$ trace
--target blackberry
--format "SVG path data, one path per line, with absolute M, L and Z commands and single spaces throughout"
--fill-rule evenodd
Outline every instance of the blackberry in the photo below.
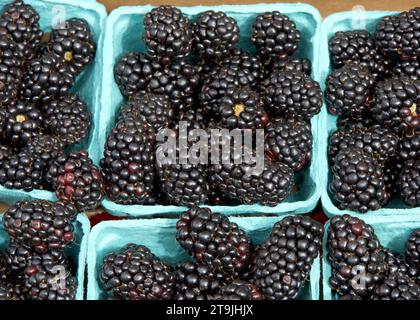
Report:
M 264 109 L 263 102 L 259 94 L 251 89 L 250 87 L 242 87 L 234 90 L 220 99 L 220 103 L 219 112 L 221 119 L 220 123 L 223 128 L 236 129 L 234 128 L 245 129 L 263 129 L 269 122 L 268 116 Z
M 190 262 L 186 262 L 177 266 L 175 273 L 176 282 L 175 289 L 175 294 L 174 298 L 177 300 L 208 300 L 209 296 L 216 293 L 220 290 L 221 286 L 225 285 L 227 281 L 223 274 L 216 271 L 212 271 L 206 264 Z
M 299 117 L 308 120 L 315 115 L 319 113 L 322 106 L 322 92 L 318 83 L 302 73 L 295 71 L 274 71 L 264 82 L 265 99 L 269 108 L 274 115 L 282 115 Z
M 258 15 L 252 27 L 252 32 L 251 39 L 260 55 L 265 58 L 269 58 L 276 60 L 284 58 L 293 54 L 296 50 L 301 37 L 300 31 L 296 29 L 296 24 L 287 16 L 277 11 L 273 11 L 271 12 L 266 12 Z
M 312 136 L 310 124 L 301 120 L 290 118 L 279 118 L 274 120 L 267 126 L 266 133 L 266 152 L 270 158 L 283 163 L 291 167 L 295 171 L 299 171 L 311 160 L 312 150 Z
M 343 210 L 350 210 L 364 213 L 370 210 L 376 210 L 380 208 L 388 202 L 390 195 L 386 189 L 384 173 L 382 168 L 374 157 L 359 149 L 353 148 L 351 149 L 344 149 L 338 153 L 335 158 L 333 168 L 332 166 L 333 177 L 330 183 L 329 188 L 338 207 Z
M 368 68 L 374 79 L 377 79 L 382 77 L 389 73 L 389 62 L 380 52 L 372 35 L 367 30 L 354 30 L 350 31 L 337 31 L 329 41 L 329 50 L 333 64 L 336 68 L 340 68 L 349 63 L 355 63 L 360 66 Z
M 412 80 L 419 80 L 420 78 L 420 58 L 416 59 L 418 60 L 399 61 L 394 65 L 393 72 L 394 76 L 399 77 L 404 76 L 408 77 Z
M 74 77 L 63 62 L 53 53 L 49 53 L 39 58 L 30 61 L 28 65 L 23 79 L 21 97 L 37 104 L 43 104 L 47 103 L 51 100 L 68 94 L 69 90 L 74 86 Z
M 265 77 L 265 73 L 263 69 L 263 65 L 258 56 L 253 55 L 241 49 L 234 49 L 231 54 L 227 56 L 220 62 L 220 66 L 237 69 L 236 68 L 240 69 L 245 70 L 250 73 L 257 83 L 261 83 Z
M 199 76 L 198 69 L 194 66 L 182 61 L 171 64 L 171 67 L 156 71 L 151 77 L 147 89 L 151 93 L 168 96 L 173 108 L 177 111 L 185 110 L 193 106 L 196 99 L 195 92 L 199 84 Z
M 20 83 L 22 76 L 22 72 L 23 58 L 21 54 L 17 49 L 17 45 L 11 38 L 9 35 L 2 35 L 0 31 L 0 100 L 0 104 L 6 107 L 15 100 L 18 94 L 19 90 Z
M 30 191 L 34 189 L 41 189 L 43 180 L 44 170 L 44 164 L 42 160 L 36 156 L 25 151 L 22 151 L 11 156 L 8 160 L 4 162 L 0 168 L 0 184 L 9 189 L 22 189 L 26 191 Z
M 375 38 L 379 47 L 384 53 L 390 57 L 398 57 L 403 59 L 410 58 L 415 58 L 416 56 L 420 56 L 420 27 L 418 22 L 420 21 L 420 8 L 416 8 L 403 12 L 397 15 L 387 16 L 383 17 L 376 26 Z
M 288 216 L 275 224 L 268 238 L 261 244 L 256 252 L 255 260 L 252 265 L 252 280 L 267 300 L 287 300 L 296 298 L 308 277 L 314 261 L 318 255 L 321 246 L 323 231 L 323 226 L 319 223 L 305 216 Z
M 243 230 L 239 228 L 237 224 L 230 222 L 228 218 L 222 214 L 213 212 L 208 208 L 203 208 L 195 207 L 182 214 L 176 225 L 177 233 L 176 238 L 180 245 L 198 262 L 208 265 L 213 272 L 220 272 L 226 276 L 232 278 L 236 278 L 239 272 L 245 268 L 251 255 L 252 243 Z
M 83 68 L 90 64 L 94 59 L 96 51 L 96 47 L 90 27 L 86 20 L 78 18 L 72 18 L 61 23 L 54 27 L 51 33 L 49 44 L 51 53 L 53 52 L 60 57 L 67 66 L 71 72 L 75 76 L 81 72 Z
M 175 277 L 170 266 L 158 258 L 146 247 L 130 244 L 124 248 L 116 252 L 111 253 L 105 256 L 100 272 L 100 278 L 106 290 L 110 292 L 113 296 L 126 300 L 165 300 L 172 299 L 174 293 L 175 281 Z
M 167 65 L 172 63 L 177 60 L 182 60 L 190 53 L 192 42 L 192 33 L 189 24 L 189 19 L 178 9 L 172 6 L 161 6 L 151 10 L 151 11 L 144 16 L 144 32 L 143 36 L 146 44 L 148 54 L 153 57 L 158 59 L 162 64 Z
M 104 187 L 103 180 L 98 167 L 93 163 L 86 151 L 81 151 L 77 152 L 73 152 L 69 154 L 65 163 L 57 168 L 57 178 L 55 182 L 56 194 L 57 198 L 66 201 L 74 203 L 75 206 L 79 212 L 93 210 L 99 206 L 103 198 L 103 193 Z
M 411 264 L 412 266 L 416 267 L 420 266 L 420 229 L 418 229 L 413 231 L 410 235 L 408 241 L 407 239 L 405 250 L 405 254 L 407 262 Z
M 51 101 L 44 105 L 43 110 L 44 120 L 43 122 L 46 129 L 50 134 L 58 136 L 65 145 L 72 145 L 80 142 L 88 136 L 91 124 L 91 115 L 85 102 L 78 97 L 77 94 L 70 94 Z
M 39 24 L 39 15 L 31 5 L 25 4 L 22 0 L 17 0 L 4 6 L 0 19 L 0 34 L 10 34 L 15 42 L 16 42 L 18 51 L 20 51 L 23 56 L 27 61 L 31 60 L 35 57 L 41 41 L 43 34 Z
M 404 163 L 402 170 L 399 176 L 398 183 L 399 188 L 401 191 L 401 196 L 403 200 L 407 205 L 411 206 L 416 207 L 420 206 L 420 159 L 418 160 L 409 160 Z
M 44 200 L 33 200 L 31 201 L 18 201 L 5 212 L 3 221 L 5 229 L 12 239 L 20 243 L 25 244 L 39 253 L 45 253 L 52 250 L 60 250 L 64 248 L 73 241 L 74 237 L 73 232 L 73 227 L 70 221 L 69 217 L 71 213 L 64 207 L 58 204 Z
M 104 148 L 104 156 L 100 163 L 105 185 L 105 193 L 111 201 L 122 204 L 141 204 L 153 193 L 154 169 L 155 158 L 154 149 L 155 134 L 153 128 L 148 123 L 133 118 L 127 117 L 117 123 L 108 136 Z
M 279 60 L 273 61 L 273 63 L 269 65 L 269 71 L 274 70 L 289 71 L 293 72 L 294 71 L 300 72 L 305 74 L 310 77 L 312 71 L 312 67 L 311 63 L 308 59 L 304 58 L 303 59 L 297 58 L 287 57 L 287 58 Z
M 25 287 L 28 291 L 28 300 L 75 300 L 77 285 L 76 280 L 69 271 L 66 265 L 58 264 L 49 270 L 37 265 L 32 265 L 27 267 L 24 272 L 25 278 Z
M 397 154 L 397 158 L 402 162 L 409 160 L 413 160 L 420 159 L 420 131 L 413 131 L 411 132 L 407 132 L 401 135 L 399 142 Z
M 391 130 L 376 125 L 370 128 L 357 128 L 346 131 L 336 131 L 329 139 L 328 154 L 329 158 L 333 161 L 335 157 L 340 151 L 352 148 L 356 148 L 361 150 L 367 154 L 374 157 L 379 163 L 384 164 L 395 156 L 399 140 L 398 136 Z
M 371 74 L 363 67 L 354 63 L 350 63 L 334 71 L 327 77 L 326 84 L 325 99 L 330 113 L 335 114 L 349 116 L 355 118 L 362 117 L 369 109 L 372 99 L 372 91 L 374 83 L 374 80 Z
M 161 70 L 160 64 L 156 61 L 148 57 L 141 53 L 132 52 L 128 52 L 118 60 L 114 67 L 114 74 L 115 80 L 119 87 L 122 94 L 127 97 L 130 97 L 139 92 L 146 89 L 150 80 L 155 72 Z
M 6 110 L 6 115 L 5 136 L 11 145 L 19 147 L 28 143 L 32 139 L 39 135 L 42 129 L 42 114 L 33 104 L 23 101 L 17 101 L 10 104 Z
M 370 298 L 370 300 L 420 300 L 420 285 L 417 284 L 415 280 L 406 275 L 398 274 L 391 274 L 384 279 L 375 289 L 373 294 Z
M 235 19 L 227 16 L 224 12 L 209 10 L 210 11 L 201 12 L 198 17 L 197 20 L 192 23 L 193 47 L 196 54 L 206 61 L 218 61 L 229 55 L 239 41 L 239 28 Z
M 375 120 L 382 125 L 393 128 L 399 131 L 407 131 L 420 129 L 420 80 L 411 80 L 406 77 L 387 79 L 377 84 L 375 90 L 375 94 L 372 109 L 372 114 Z
M 254 285 L 245 281 L 237 279 L 226 285 L 220 288 L 220 293 L 215 295 L 211 296 L 211 300 L 263 300 L 264 297 L 257 287 Z
M 143 93 L 138 93 L 131 97 L 128 102 L 124 102 L 120 107 L 118 119 L 117 121 L 127 116 L 138 118 L 151 124 L 157 133 L 161 129 L 168 127 L 174 116 L 174 112 L 170 100 L 165 96 L 142 92 Z

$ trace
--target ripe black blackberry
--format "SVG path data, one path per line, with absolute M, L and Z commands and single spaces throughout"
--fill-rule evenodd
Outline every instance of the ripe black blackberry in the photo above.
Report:
M 155 72 L 151 77 L 147 87 L 147 90 L 152 93 L 162 95 L 166 95 L 170 99 L 172 106 L 175 110 L 177 112 L 185 110 L 191 107 L 195 104 L 196 96 L 196 90 L 199 84 L 199 71 L 197 67 L 189 64 L 184 61 L 181 61 L 174 63 L 169 67 Z
M 322 92 L 318 83 L 304 74 L 297 71 L 274 71 L 264 82 L 265 99 L 268 107 L 274 115 L 282 116 L 283 115 L 302 118 L 308 120 L 320 112 L 322 105 Z
M 406 132 L 400 136 L 399 143 L 397 151 L 397 157 L 402 163 L 408 160 L 413 160 L 420 159 L 420 131 L 413 131 L 411 132 Z
M 251 74 L 257 83 L 261 83 L 264 80 L 265 76 L 263 65 L 258 56 L 249 53 L 241 49 L 234 49 L 231 54 L 227 56 L 220 62 L 220 66 L 236 69 L 236 68 L 244 70 Z
M 308 76 L 310 76 L 312 71 L 312 67 L 311 63 L 308 59 L 304 58 L 300 59 L 301 58 L 297 58 L 287 57 L 287 58 L 279 60 L 273 61 L 273 63 L 268 66 L 269 70 L 269 72 L 272 72 L 272 70 L 295 71 L 303 73 L 307 75 Z
M 43 180 L 44 170 L 44 162 L 36 156 L 26 151 L 22 151 L 12 155 L 8 160 L 4 162 L 0 168 L 0 184 L 9 189 L 22 189 L 26 191 L 30 191 L 34 189 L 41 189 Z
M 237 88 L 228 93 L 227 95 L 221 98 L 219 103 L 220 125 L 224 128 L 233 129 L 237 128 L 242 129 L 262 129 L 268 124 L 269 120 L 268 116 L 264 108 L 262 99 L 258 93 L 254 91 L 249 87 L 245 86 L 246 87 Z
M 83 68 L 90 64 L 94 59 L 96 51 L 96 47 L 90 27 L 86 20 L 78 18 L 72 18 L 61 23 L 54 27 L 52 30 L 49 41 L 50 51 L 58 55 L 67 66 L 72 74 L 76 76 L 81 72 Z
M 114 74 L 115 80 L 119 87 L 122 94 L 127 97 L 130 97 L 139 92 L 146 89 L 150 80 L 155 72 L 162 69 L 161 68 L 160 64 L 156 61 L 148 57 L 141 53 L 133 52 L 128 52 L 117 61 L 114 67 Z
M 350 31 L 337 31 L 329 41 L 329 51 L 335 68 L 340 68 L 349 63 L 355 63 L 360 66 L 368 68 L 374 79 L 381 78 L 388 74 L 390 68 L 388 59 L 385 59 L 379 50 L 373 37 L 367 30 L 352 30 Z
M 77 285 L 77 281 L 68 269 L 67 265 L 57 264 L 50 269 L 46 269 L 39 265 L 31 265 L 26 268 L 24 272 L 25 280 L 24 286 L 28 291 L 27 296 L 29 300 L 75 300 Z
M 420 26 L 418 22 L 420 21 L 420 8 L 415 8 L 408 11 L 405 11 L 397 15 L 385 16 L 379 22 L 376 27 L 375 37 L 377 44 L 382 51 L 383 52 L 390 57 L 397 57 L 402 58 L 402 60 L 413 58 L 420 56 Z
M 281 162 L 291 167 L 295 171 L 299 171 L 311 160 L 312 148 L 312 136 L 310 124 L 301 120 L 290 118 L 279 118 L 274 120 L 267 126 L 266 133 L 266 139 L 265 143 L 266 153 L 271 159 Z
M 127 116 L 138 118 L 151 124 L 157 133 L 161 129 L 168 127 L 174 116 L 174 111 L 170 101 L 167 96 L 143 92 L 134 95 L 126 102 L 121 105 L 119 112 L 118 120 L 117 121 Z
M 252 281 L 260 290 L 266 299 L 271 300 L 282 300 L 295 299 L 304 285 L 309 275 L 314 259 L 318 256 L 321 246 L 323 231 L 323 226 L 319 223 L 306 216 L 288 216 L 275 224 L 270 235 L 259 247 L 256 252 L 254 261 L 251 267 Z
M 356 63 L 350 63 L 345 65 L 341 68 L 334 71 L 327 77 L 326 84 L 325 98 L 329 111 L 333 114 L 343 115 L 355 118 L 364 116 L 369 109 L 372 99 L 372 91 L 374 83 L 374 80 L 371 74 L 367 69 Z
M 420 285 L 417 284 L 416 281 L 407 275 L 398 273 L 388 275 L 385 279 L 378 284 L 369 300 L 420 300 Z
M 175 288 L 175 294 L 174 299 L 179 300 L 208 300 L 209 296 L 218 292 L 222 286 L 226 284 L 227 280 L 223 274 L 219 272 L 211 270 L 209 266 L 205 264 L 192 262 L 186 262 L 177 266 L 175 272 L 176 283 Z
M 177 8 L 167 5 L 154 8 L 144 16 L 144 32 L 143 37 L 146 44 L 148 54 L 153 57 L 158 59 L 164 66 L 172 63 L 175 61 L 184 59 L 191 52 L 192 34 L 188 18 Z
M 264 296 L 256 286 L 243 280 L 236 279 L 230 283 L 222 287 L 221 288 L 219 293 L 211 296 L 209 300 L 263 300 Z
M 17 101 L 8 105 L 6 112 L 5 139 L 6 138 L 12 146 L 19 147 L 27 144 L 32 139 L 39 135 L 42 129 L 42 115 L 39 109 L 38 109 L 31 103 L 24 101 Z
M 266 12 L 258 15 L 252 27 L 252 32 L 251 39 L 260 55 L 266 59 L 269 58 L 276 60 L 284 58 L 288 55 L 292 55 L 296 50 L 301 37 L 300 31 L 296 29 L 296 24 L 287 16 L 277 11 L 270 12 Z
M 370 210 L 377 210 L 387 203 L 390 197 L 389 193 L 386 189 L 384 173 L 382 168 L 374 157 L 359 149 L 356 148 L 344 149 L 338 153 L 334 160 L 334 164 L 332 168 L 333 177 L 328 189 L 332 194 L 334 201 L 341 210 L 350 210 L 364 213 Z
M 192 23 L 193 48 L 196 54 L 206 61 L 211 62 L 218 61 L 229 55 L 239 41 L 239 28 L 235 19 L 227 16 L 224 12 L 209 10 L 199 14 L 197 20 Z
M 372 115 L 379 124 L 392 128 L 401 132 L 415 130 L 420 130 L 420 80 L 412 80 L 406 77 L 395 78 L 387 79 L 378 83 L 375 88 L 375 93 L 372 108 Z
M 55 183 L 55 190 L 57 198 L 66 201 L 73 203 L 79 212 L 85 212 L 97 208 L 100 204 L 103 198 L 104 183 L 99 169 L 92 161 L 86 151 L 82 150 L 83 151 L 73 152 L 68 155 L 64 164 L 60 165 L 56 168 L 57 177 Z M 50 172 L 55 169 L 50 168 Z
M 16 43 L 12 39 L 10 35 L 2 35 L 0 32 L 0 102 L 1 106 L 7 107 L 11 103 L 15 100 L 18 94 L 22 75 L 23 57 L 21 53 L 17 48 Z
M 396 151 L 398 147 L 399 139 L 395 133 L 389 129 L 376 125 L 369 128 L 357 128 L 349 130 L 339 130 L 332 134 L 329 139 L 328 150 L 328 155 L 330 160 L 333 161 L 336 156 L 340 151 L 352 148 L 356 148 L 361 150 L 367 154 L 374 157 L 379 163 L 384 164 L 390 160 L 396 155 Z
M 399 76 L 404 76 L 408 77 L 413 80 L 417 80 L 420 79 L 420 58 L 416 59 L 418 60 L 398 61 L 397 61 L 393 69 L 393 72 L 394 76 L 401 77 Z
M 401 196 L 404 202 L 410 206 L 416 207 L 420 206 L 420 159 L 418 160 L 409 160 L 405 162 L 400 173 L 398 181 L 399 190 L 401 191 Z
M 176 239 L 185 250 L 198 262 L 208 265 L 213 272 L 219 272 L 230 278 L 236 278 L 239 272 L 245 268 L 251 255 L 252 247 L 252 242 L 245 233 L 237 224 L 230 222 L 228 218 L 222 214 L 213 212 L 208 208 L 193 207 L 189 211 L 182 213 L 176 225 L 177 232 Z
M 105 185 L 105 193 L 111 201 L 122 204 L 141 204 L 152 194 L 154 181 L 154 170 L 155 158 L 154 149 L 155 133 L 151 125 L 146 122 L 136 119 L 127 117 L 118 122 L 107 137 L 104 149 L 104 156 L 100 163 Z
M 17 45 L 18 52 L 19 50 L 27 62 L 35 57 L 41 41 L 43 34 L 39 24 L 39 15 L 31 5 L 25 4 L 22 0 L 17 0 L 4 6 L 0 19 L 0 34 L 10 34 Z
M 28 63 L 26 71 L 23 78 L 21 96 L 22 98 L 38 104 L 44 104 L 53 99 L 67 95 L 70 89 L 74 84 L 74 77 L 65 64 L 53 53 L 49 53 L 32 60 Z
M 50 134 L 58 136 L 63 143 L 67 145 L 75 144 L 80 142 L 89 135 L 91 123 L 91 115 L 85 102 L 79 98 L 77 94 L 70 94 L 68 95 L 62 96 L 49 102 L 43 106 L 44 126 Z
M 38 253 L 45 253 L 52 250 L 62 250 L 73 241 L 74 237 L 73 232 L 73 228 L 69 217 L 71 214 L 64 206 L 44 200 L 33 200 L 31 201 L 18 201 L 5 212 L 3 221 L 4 227 L 7 232 L 13 240 L 26 245 L 30 247 Z
M 137 245 L 130 244 L 118 251 L 113 252 L 105 256 L 100 272 L 100 278 L 106 290 L 115 297 L 126 300 L 168 300 L 173 298 L 175 283 L 175 277 L 170 266 L 158 258 L 146 247 Z
M 416 229 L 418 230 L 414 230 L 410 235 L 409 238 L 406 243 L 405 251 L 405 255 L 407 262 L 411 265 L 415 267 L 419 267 L 420 265 L 420 229 Z

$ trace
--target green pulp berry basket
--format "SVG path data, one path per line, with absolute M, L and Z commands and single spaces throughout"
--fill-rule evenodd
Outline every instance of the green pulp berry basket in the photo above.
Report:
M 152 252 L 172 265 L 190 260 L 188 255 L 175 239 L 176 233 L 175 225 L 177 221 L 176 219 L 140 219 L 136 220 L 126 220 L 102 222 L 93 228 L 89 237 L 88 260 L 88 279 L 87 300 L 100 300 L 108 298 L 107 294 L 103 289 L 99 277 L 100 268 L 104 257 L 111 252 L 116 251 L 131 243 L 139 244 L 147 246 Z M 231 217 L 230 221 L 237 223 L 251 238 L 255 244 L 261 243 L 270 233 L 273 225 L 283 217 Z M 306 284 L 298 298 L 306 300 L 318 300 L 321 275 L 320 257 L 315 259 L 310 274 L 310 279 Z
M 98 136 L 98 145 L 102 156 L 107 136 L 115 124 L 115 117 L 123 98 L 115 81 L 113 71 L 115 63 L 124 54 L 130 51 L 146 52 L 142 39 L 143 29 L 143 17 L 154 7 L 150 6 L 133 6 L 131 7 L 120 7 L 112 12 L 107 21 L 103 51 L 104 61 L 101 106 L 100 129 Z M 275 3 L 273 4 L 238 5 L 180 7 L 181 11 L 192 20 L 200 12 L 208 10 L 222 11 L 237 20 L 240 30 L 241 38 L 239 46 L 247 51 L 254 50 L 250 38 L 252 24 L 257 14 L 269 11 L 277 10 L 287 15 L 296 22 L 297 28 L 301 31 L 302 39 L 297 52 L 297 57 L 306 57 L 311 60 L 313 67 L 312 75 L 315 80 L 319 79 L 318 61 L 319 41 L 321 18 L 319 12 L 312 6 L 305 4 L 289 4 Z M 298 191 L 289 197 L 282 203 L 274 207 L 268 207 L 259 205 L 217 206 L 211 209 L 232 215 L 245 212 L 250 213 L 305 213 L 310 211 L 315 207 L 320 195 L 321 178 L 317 169 L 320 155 L 320 141 L 319 131 L 320 115 L 312 118 L 313 156 L 310 165 L 304 170 L 296 175 L 297 187 Z M 103 203 L 104 208 L 113 215 L 143 217 L 182 212 L 185 208 L 177 206 L 149 205 L 121 205 L 105 199 Z
M 73 148 L 83 148 L 87 150 L 93 159 L 97 159 L 98 150 L 96 140 L 99 129 L 98 125 L 99 121 L 100 105 L 100 89 L 102 74 L 102 54 L 103 32 L 105 25 L 107 15 L 104 6 L 93 1 L 69 0 L 33 0 L 27 2 L 40 14 L 40 25 L 44 33 L 50 32 L 53 25 L 70 18 L 76 17 L 85 19 L 89 24 L 93 33 L 95 41 L 97 45 L 97 52 L 94 62 L 86 68 L 76 80 L 76 83 L 71 92 L 77 92 L 80 96 L 87 104 L 92 115 L 92 125 L 89 137 Z M 52 192 L 44 190 L 33 190 L 29 192 L 15 189 L 7 189 L 0 185 L 0 202 L 11 204 L 19 200 L 26 199 L 37 199 L 54 200 L 56 195 Z M 11 2 L 10 0 L 0 0 L 0 11 L 7 4 Z

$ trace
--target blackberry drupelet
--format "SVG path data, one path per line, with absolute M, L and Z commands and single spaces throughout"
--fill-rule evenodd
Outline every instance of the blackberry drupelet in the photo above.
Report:
M 79 98 L 77 94 L 69 94 L 53 100 L 44 105 L 43 110 L 44 121 L 43 122 L 46 129 L 50 134 L 58 136 L 65 145 L 72 145 L 80 142 L 89 135 L 91 124 L 91 115 L 85 102 Z
M 397 61 L 393 69 L 393 75 L 398 77 L 403 76 L 409 77 L 410 79 L 415 80 L 419 80 L 420 78 L 420 58 L 416 59 L 418 60 L 398 61 Z
M 282 115 L 298 117 L 307 120 L 320 112 L 322 105 L 322 92 L 318 83 L 302 73 L 295 71 L 274 71 L 264 82 L 265 99 L 268 107 L 274 115 L 282 116 Z
M 54 27 L 51 33 L 49 44 L 51 52 L 53 52 L 60 57 L 67 66 L 73 75 L 78 75 L 83 69 L 85 67 L 91 63 L 94 59 L 96 51 L 96 47 L 90 27 L 87 21 L 79 18 L 72 18 L 61 23 Z
M 245 233 L 237 224 L 230 222 L 228 218 L 222 214 L 213 212 L 208 208 L 203 208 L 195 207 L 182 214 L 176 225 L 177 232 L 176 238 L 180 245 L 198 262 L 208 265 L 211 271 L 221 273 L 227 277 L 233 279 L 238 277 L 238 273 L 245 268 L 251 255 L 252 247 L 252 242 Z
M 287 58 L 279 60 L 273 62 L 269 67 L 270 73 L 273 70 L 291 71 L 295 71 L 303 73 L 309 76 L 310 76 L 312 71 L 312 67 L 311 63 L 308 59 L 304 58 L 303 59 L 297 58 L 287 57 Z
M 174 116 L 174 111 L 170 101 L 167 96 L 143 92 L 136 94 L 129 99 L 128 102 L 124 102 L 120 107 L 118 119 L 117 121 L 127 116 L 138 118 L 149 123 L 155 130 L 157 132 L 161 129 L 168 127 Z
M 73 203 L 79 212 L 84 212 L 95 209 L 99 206 L 103 198 L 104 183 L 98 167 L 91 160 L 87 152 L 83 150 L 84 151 L 73 152 L 68 155 L 66 162 L 62 165 L 57 167 L 57 177 L 55 183 L 56 196 L 59 199 Z
M 146 44 L 148 54 L 157 59 L 164 65 L 170 64 L 178 60 L 184 59 L 191 51 L 192 39 L 192 34 L 188 19 L 179 9 L 172 6 L 161 6 L 151 10 L 151 11 L 144 16 L 144 32 L 143 37 Z
M 196 54 L 206 61 L 211 62 L 219 61 L 229 55 L 239 41 L 239 28 L 235 19 L 227 16 L 224 12 L 209 10 L 210 11 L 201 12 L 198 17 L 197 20 L 192 23 L 193 48 Z
M 220 99 L 219 106 L 219 112 L 221 119 L 220 123 L 221 127 L 231 129 L 239 128 L 240 129 L 262 129 L 268 124 L 269 119 L 264 107 L 262 99 L 258 93 L 254 91 L 249 87 L 245 87 L 237 88 Z
M 411 233 L 409 238 L 406 243 L 405 251 L 405 255 L 407 262 L 411 265 L 415 267 L 419 267 L 420 265 L 420 229 L 416 229 L 418 230 L 415 230 Z
M 36 156 L 26 151 L 22 151 L 12 155 L 8 160 L 4 162 L 0 168 L 0 184 L 9 189 L 22 189 L 26 191 L 30 191 L 34 189 L 41 189 L 43 180 L 44 170 L 44 162 Z
M 401 192 L 401 196 L 403 200 L 407 205 L 411 206 L 416 207 L 420 206 L 420 159 L 416 160 L 409 160 L 405 162 L 400 173 L 398 181 L 398 187 Z
M 209 266 L 205 264 L 192 262 L 186 262 L 177 266 L 175 272 L 176 283 L 175 288 L 175 293 L 174 300 L 208 300 L 210 295 L 217 293 L 223 285 L 227 284 L 227 280 L 223 274 L 219 272 L 211 270 Z
M 389 193 L 386 189 L 384 173 L 382 168 L 374 157 L 359 149 L 355 148 L 344 149 L 338 153 L 334 160 L 334 164 L 332 168 L 333 176 L 329 186 L 329 190 L 332 194 L 334 201 L 341 210 L 350 210 L 364 213 L 370 210 L 377 210 L 387 203 L 390 197 Z
M 47 103 L 51 100 L 68 94 L 69 90 L 74 86 L 74 77 L 65 64 L 53 53 L 48 53 L 39 58 L 34 59 L 29 62 L 25 73 L 23 79 L 21 97 L 25 99 L 41 105 Z
M 65 207 L 55 203 L 44 200 L 34 200 L 30 201 L 18 201 L 5 212 L 3 222 L 5 229 L 12 239 L 22 244 L 26 244 L 38 253 L 45 253 L 52 250 L 62 250 L 73 241 L 74 237 L 73 232 L 73 227 L 70 221 L 69 217 L 71 213 Z
M 416 281 L 407 275 L 396 273 L 398 274 L 391 274 L 384 279 L 375 289 L 372 296 L 371 295 L 370 300 L 420 300 L 420 285 L 417 284 Z
M 375 93 L 372 108 L 372 114 L 374 119 L 380 124 L 392 128 L 401 132 L 420 129 L 420 80 L 412 80 L 406 77 L 395 78 L 387 79 L 378 83 L 375 88 Z
M 266 154 L 272 159 L 283 163 L 291 167 L 295 172 L 300 170 L 311 160 L 312 150 L 312 136 L 310 124 L 302 120 L 290 118 L 279 118 L 274 120 L 267 126 L 266 133 Z
M 242 280 L 237 279 L 222 287 L 221 286 L 220 293 L 211 296 L 209 300 L 263 300 L 264 298 L 263 294 L 260 291 L 255 285 Z
M 133 118 L 127 117 L 117 123 L 108 136 L 104 148 L 104 156 L 100 163 L 105 185 L 105 193 L 111 201 L 122 204 L 141 204 L 152 195 L 154 180 L 154 169 L 155 159 L 154 148 L 155 134 L 153 129 L 149 123 Z
M 23 55 L 24 59 L 28 61 L 34 58 L 40 45 L 43 34 L 39 24 L 39 15 L 31 5 L 25 4 L 22 0 L 17 0 L 4 6 L 0 19 L 0 34 L 10 34 L 16 43 L 18 51 Z
M 353 117 L 354 118 L 363 117 L 369 109 L 372 101 L 372 91 L 374 83 L 374 79 L 367 69 L 355 63 L 350 63 L 345 65 L 341 68 L 334 71 L 327 77 L 326 84 L 325 99 L 330 113 L 335 114 Z
M 117 61 L 114 67 L 114 74 L 115 80 L 119 87 L 122 94 L 127 97 L 130 97 L 139 92 L 146 89 L 153 74 L 161 69 L 160 63 L 141 53 L 132 52 L 128 52 Z
M 25 101 L 17 101 L 8 105 L 6 112 L 5 139 L 6 138 L 12 146 L 18 147 L 26 145 L 29 141 L 39 135 L 42 129 L 42 114 L 33 104 Z
M 260 290 L 266 299 L 273 300 L 282 300 L 295 299 L 304 285 L 309 275 L 314 259 L 318 256 L 321 246 L 323 231 L 323 226 L 319 223 L 306 216 L 288 216 L 275 224 L 270 235 L 259 247 L 256 252 L 255 260 L 251 267 L 252 281 Z
M 231 54 L 232 55 L 227 56 L 220 62 L 220 66 L 229 68 L 245 70 L 252 75 L 256 82 L 260 83 L 264 80 L 265 76 L 263 65 L 258 56 L 253 55 L 241 49 L 234 49 Z M 251 83 L 252 86 L 255 83 Z
M 252 27 L 252 32 L 251 39 L 260 55 L 266 59 L 269 58 L 276 60 L 284 58 L 293 54 L 296 50 L 301 37 L 300 31 L 296 29 L 296 24 L 286 16 L 277 11 L 273 11 L 271 12 L 266 12 L 258 15 Z
M 116 252 L 111 253 L 105 256 L 100 271 L 100 279 L 106 290 L 115 297 L 127 300 L 168 300 L 173 298 L 175 285 L 175 277 L 170 266 L 158 258 L 146 247 L 137 245 L 130 244 L 124 248 Z

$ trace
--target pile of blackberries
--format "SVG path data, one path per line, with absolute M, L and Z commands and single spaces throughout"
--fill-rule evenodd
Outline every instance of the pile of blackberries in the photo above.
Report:
M 326 81 L 325 99 L 330 113 L 337 115 L 337 129 L 329 138 L 328 155 L 332 173 L 329 190 L 335 203 L 340 209 L 361 212 L 380 209 L 387 204 L 392 196 L 399 196 L 407 206 L 420 207 L 420 46 L 420 7 L 405 12 L 384 17 L 377 23 L 375 32 L 371 34 L 367 30 L 337 31 L 329 41 L 329 51 L 334 69 Z

